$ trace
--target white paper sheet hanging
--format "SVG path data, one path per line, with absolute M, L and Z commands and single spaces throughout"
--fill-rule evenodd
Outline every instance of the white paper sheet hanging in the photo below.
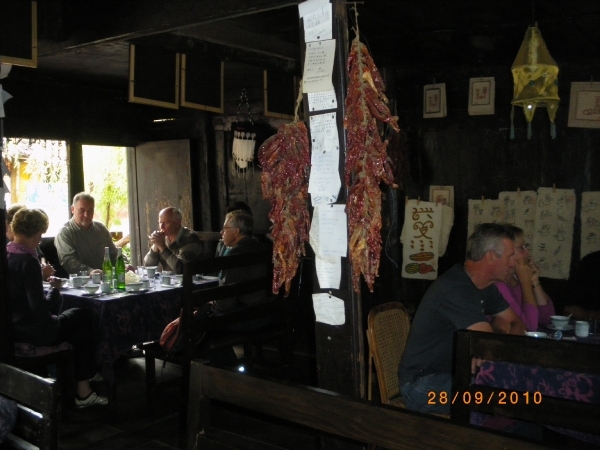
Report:
M 305 42 L 328 40 L 332 39 L 332 5 L 329 3 L 310 12 L 303 17 L 304 35 Z
M 600 250 L 600 191 L 589 191 L 582 193 L 581 218 L 581 238 L 580 259 L 588 254 Z
M 535 230 L 535 215 L 537 199 L 537 191 L 505 191 L 499 193 L 499 199 L 504 202 L 505 207 L 504 214 L 504 222 L 510 223 L 522 229 L 527 243 L 532 244 Z
M 536 209 L 535 229 L 532 253 L 534 261 L 540 268 L 543 276 L 556 279 L 568 279 L 570 267 L 576 199 L 574 190 L 547 188 L 539 188 Z
M 311 116 L 310 121 L 311 143 L 311 168 L 308 191 L 311 195 L 311 202 L 313 206 L 335 203 L 339 195 L 339 191 L 341 187 L 341 181 L 339 173 L 339 145 L 338 132 L 336 120 L 336 112 Z
M 468 229 L 467 238 L 472 234 L 476 226 L 482 223 L 493 223 L 502 222 L 504 219 L 504 202 L 501 200 L 492 200 L 488 199 L 476 200 L 470 199 L 468 202 Z
M 332 81 L 332 74 L 336 45 L 336 39 L 312 42 L 307 43 L 304 65 L 304 70 L 302 82 L 302 88 L 304 93 L 330 91 L 334 89 Z
M 318 92 L 308 93 L 308 100 L 309 110 L 312 112 L 333 109 L 337 109 L 337 100 L 335 90 L 330 91 Z
M 345 322 L 345 308 L 344 301 L 332 295 L 323 293 L 313 294 L 313 305 L 317 322 L 319 322 L 331 325 L 343 325 Z
M 402 234 L 403 252 L 402 277 L 406 278 L 427 279 L 432 280 L 437 278 L 438 270 L 439 243 L 442 225 L 442 204 L 438 204 L 416 200 L 408 200 L 405 206 L 405 219 Z

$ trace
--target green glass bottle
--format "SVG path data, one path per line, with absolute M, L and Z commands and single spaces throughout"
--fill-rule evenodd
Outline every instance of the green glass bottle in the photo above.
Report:
M 109 247 L 105 247 L 105 252 L 104 259 L 102 267 L 103 277 L 103 281 L 106 283 L 110 283 L 112 286 L 112 279 L 113 265 L 110 258 Z
M 122 254 L 122 250 L 119 246 L 118 250 L 117 261 L 116 259 L 115 269 L 117 284 L 117 289 L 122 290 L 126 290 L 125 276 L 126 270 L 124 260 Z

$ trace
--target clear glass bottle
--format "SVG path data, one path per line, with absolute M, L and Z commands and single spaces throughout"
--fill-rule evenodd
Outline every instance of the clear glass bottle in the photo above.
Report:
M 125 279 L 125 275 L 126 271 L 124 260 L 122 254 L 122 250 L 119 246 L 118 253 L 116 262 L 115 267 L 116 281 L 117 289 L 122 290 L 126 289 Z
M 103 277 L 103 281 L 106 283 L 111 283 L 112 285 L 113 271 L 113 265 L 110 258 L 109 247 L 105 247 L 105 252 L 104 259 L 102 267 Z

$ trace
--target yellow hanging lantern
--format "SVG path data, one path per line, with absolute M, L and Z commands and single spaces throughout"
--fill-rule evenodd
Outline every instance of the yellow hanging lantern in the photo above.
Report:
M 514 139 L 514 105 L 522 107 L 528 124 L 528 139 L 531 139 L 531 122 L 537 107 L 546 107 L 551 123 L 551 134 L 552 138 L 556 137 L 555 119 L 560 99 L 558 95 L 558 75 L 559 69 L 554 60 L 549 53 L 540 31 L 536 26 L 530 26 L 527 31 L 515 60 L 511 68 L 514 82 L 514 94 L 512 102 L 510 139 Z

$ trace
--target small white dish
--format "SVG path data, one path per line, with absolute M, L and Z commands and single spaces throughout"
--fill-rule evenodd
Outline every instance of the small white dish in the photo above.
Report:
M 528 332 L 530 331 L 526 332 L 525 331 L 525 335 L 530 337 L 541 338 L 547 338 L 548 336 L 548 334 L 543 332 L 536 331 Z
M 99 290 L 100 285 L 98 284 L 87 284 L 83 286 L 84 291 L 85 291 L 90 294 L 94 294 L 98 292 Z

